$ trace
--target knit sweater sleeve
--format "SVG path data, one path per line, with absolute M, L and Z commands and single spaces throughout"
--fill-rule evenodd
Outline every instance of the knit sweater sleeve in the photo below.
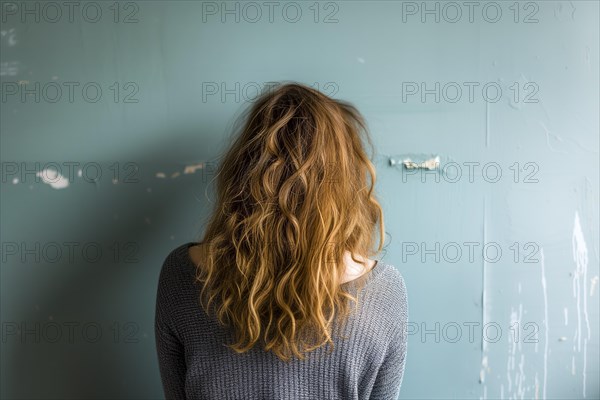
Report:
M 163 265 L 160 275 L 157 293 L 155 316 L 155 336 L 159 367 L 164 392 L 166 400 L 177 399 L 186 399 L 185 388 L 186 367 L 183 344 L 175 329 L 171 319 L 172 312 L 171 308 L 177 292 L 173 284 L 174 280 L 172 270 L 175 266 L 169 262 L 170 258 L 169 256 Z
M 406 290 L 405 284 L 403 278 L 399 276 L 401 282 L 397 286 L 397 296 L 396 311 L 397 319 L 391 337 L 390 343 L 385 354 L 383 362 L 378 371 L 374 385 L 370 397 L 371 400 L 397 400 L 399 396 L 405 368 L 407 348 L 407 336 L 408 308 Z

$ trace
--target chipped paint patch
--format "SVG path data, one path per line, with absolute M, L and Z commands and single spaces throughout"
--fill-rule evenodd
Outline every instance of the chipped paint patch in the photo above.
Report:
M 55 189 L 62 189 L 68 187 L 69 183 L 68 179 L 63 176 L 55 170 L 51 169 L 44 169 L 44 170 L 37 172 L 36 176 L 41 178 L 43 182 L 49 185 Z
M 196 170 L 205 168 L 204 167 L 204 163 L 197 163 L 199 164 L 194 164 L 188 165 L 186 166 L 183 173 L 186 174 L 192 174 L 196 172 Z
M 436 156 L 435 158 L 432 158 L 419 163 L 413 161 L 409 158 L 403 159 L 403 164 L 406 169 L 422 169 L 433 170 L 438 168 L 440 163 L 440 157 Z

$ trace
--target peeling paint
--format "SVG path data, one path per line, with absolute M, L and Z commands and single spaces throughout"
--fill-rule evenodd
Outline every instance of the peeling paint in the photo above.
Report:
M 486 372 L 489 372 L 488 359 L 487 355 L 482 358 L 481 367 L 479 378 L 479 383 L 484 383 L 485 381 L 485 376 Z
M 583 388 L 583 397 L 586 397 L 587 342 L 591 337 L 591 331 L 589 321 L 587 303 L 587 280 L 588 258 L 588 251 L 582 229 L 578 211 L 575 212 L 572 239 L 572 244 L 573 256 L 576 266 L 573 276 L 573 297 L 576 298 L 577 314 L 577 326 L 575 334 L 576 344 L 577 352 L 581 353 L 582 329 L 582 318 L 585 323 L 587 334 L 583 339 L 583 365 L 582 370 Z
M 525 379 L 524 368 L 525 360 L 525 356 L 522 352 L 519 364 L 519 373 L 517 379 L 518 385 L 517 394 L 520 399 L 524 398 L 523 383 Z
M 15 76 L 19 74 L 19 65 L 20 65 L 19 61 L 0 61 L 0 76 Z
M 518 392 L 519 383 L 522 378 L 520 370 L 515 372 L 517 353 L 517 348 L 519 353 L 523 358 L 521 344 L 522 341 L 513 336 L 507 334 L 507 338 L 509 345 L 507 361 L 507 369 L 506 373 L 508 385 L 508 398 L 517 396 L 517 393 L 512 393 L 515 395 L 511 397 L 511 393 L 514 390 Z M 522 321 L 523 309 L 522 304 L 519 303 L 518 312 L 511 306 L 510 325 L 519 327 L 522 326 Z M 511 375 L 514 371 L 514 381 Z
M 588 296 L 592 297 L 594 294 L 597 283 L 598 285 L 599 278 L 600 277 L 596 276 L 595 277 L 591 279 L 590 288 L 590 295 Z
M 578 351 L 581 350 L 581 314 L 583 311 L 583 315 L 587 328 L 588 340 L 591 336 L 587 308 L 587 287 L 586 285 L 587 277 L 588 255 L 587 246 L 583 235 L 578 212 L 576 211 L 575 216 L 572 240 L 573 250 L 573 255 L 576 266 L 573 276 L 573 296 L 577 299 L 578 321 L 577 329 Z M 583 278 L 583 286 L 581 283 L 581 278 Z

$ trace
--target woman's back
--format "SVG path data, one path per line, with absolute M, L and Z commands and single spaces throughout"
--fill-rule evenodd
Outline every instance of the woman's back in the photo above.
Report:
M 375 193 L 376 170 L 365 147 L 372 144 L 365 119 L 351 103 L 331 98 L 315 89 L 299 83 L 285 83 L 262 93 L 242 115 L 240 127 L 219 163 L 215 176 L 213 209 L 205 224 L 199 248 L 192 242 L 176 248 L 162 266 L 156 309 L 156 337 L 162 378 L 167 398 L 246 399 L 396 399 L 400 389 L 406 353 L 406 292 L 401 275 L 390 265 L 375 265 L 371 258 L 383 251 L 385 239 L 383 211 Z
M 195 280 L 195 266 L 189 256 L 188 249 L 196 243 L 191 242 L 178 247 L 169 254 L 162 267 L 158 288 L 155 329 L 161 376 L 167 399 L 397 399 L 405 366 L 407 334 L 406 326 L 408 315 L 406 290 L 402 276 L 392 265 L 379 262 L 374 268 L 359 278 L 364 284 L 357 293 L 357 280 L 344 283 L 342 287 L 354 295 L 359 295 L 359 308 L 340 326 L 333 326 L 346 340 L 334 335 L 335 349 L 329 354 L 327 345 L 306 354 L 306 360 L 292 358 L 288 363 L 257 346 L 240 355 L 225 345 L 234 339 L 233 333 L 219 324 L 217 320 L 208 316 L 198 304 L 199 287 Z

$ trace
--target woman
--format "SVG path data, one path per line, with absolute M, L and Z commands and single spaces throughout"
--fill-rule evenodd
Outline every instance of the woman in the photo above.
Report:
M 332 99 L 318 91 L 298 83 L 282 83 L 258 98 L 243 118 L 242 129 L 217 170 L 216 207 L 201 240 L 184 244 L 172 251 L 163 264 L 159 280 L 156 308 L 155 331 L 161 377 L 166 399 L 398 399 L 405 364 L 407 335 L 407 298 L 403 277 L 392 265 L 370 259 L 382 250 L 384 239 L 383 212 L 374 195 L 375 169 L 363 148 L 363 138 L 372 146 L 364 119 L 351 103 Z M 377 224 L 379 228 L 378 248 L 374 253 L 374 234 Z

